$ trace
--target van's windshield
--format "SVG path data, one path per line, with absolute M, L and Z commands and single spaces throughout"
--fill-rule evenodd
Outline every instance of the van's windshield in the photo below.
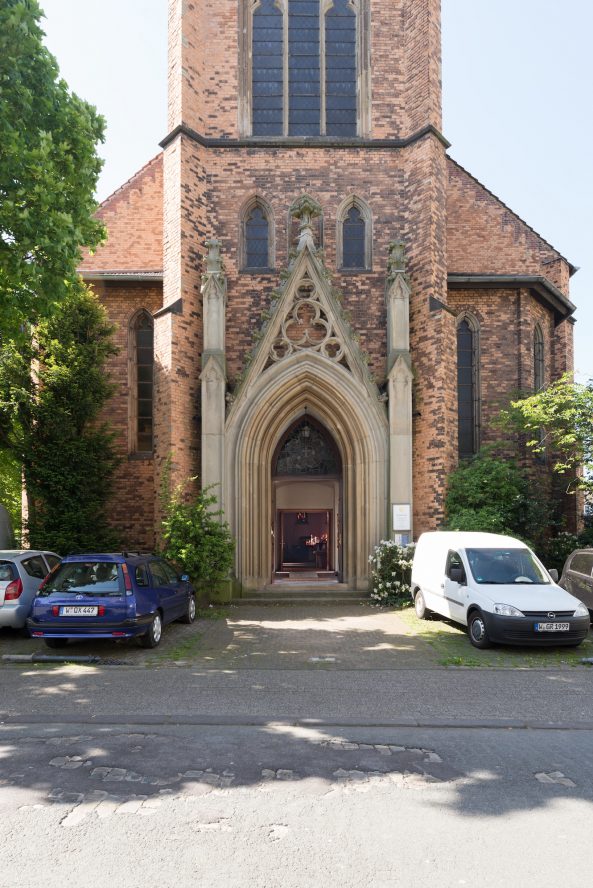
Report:
M 518 548 L 516 549 L 467 549 L 466 553 L 473 577 L 478 584 L 504 584 L 549 585 L 550 581 L 528 548 Z

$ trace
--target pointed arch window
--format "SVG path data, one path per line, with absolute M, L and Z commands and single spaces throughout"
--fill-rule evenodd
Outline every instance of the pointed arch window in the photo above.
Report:
M 458 451 L 460 459 L 470 457 L 478 452 L 480 444 L 480 405 L 479 378 L 479 327 L 477 321 L 469 315 L 465 315 L 458 321 L 457 330 L 457 382 L 458 404 Z
M 131 399 L 131 452 L 149 454 L 153 452 L 154 414 L 154 329 L 152 316 L 148 312 L 143 310 L 134 317 L 130 329 L 131 359 L 131 382 L 130 389 Z
M 297 137 L 328 136 L 347 138 L 368 134 L 370 66 L 369 32 L 369 0 L 243 0 L 242 87 L 242 128 L 245 135 Z
M 542 330 L 538 323 L 534 330 L 533 353 L 533 367 L 534 391 L 538 392 L 545 386 L 545 371 L 544 348 L 544 340 Z
M 372 266 L 372 219 L 369 207 L 357 197 L 350 197 L 337 212 L 337 262 L 338 268 L 349 271 L 369 270 Z
M 258 197 L 248 203 L 243 212 L 241 237 L 242 247 L 241 268 L 247 271 L 260 271 L 272 268 L 274 263 L 273 252 L 273 237 L 274 229 L 271 211 Z

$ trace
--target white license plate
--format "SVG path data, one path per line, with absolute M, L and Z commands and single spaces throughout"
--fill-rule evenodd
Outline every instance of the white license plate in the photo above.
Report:
M 98 612 L 98 606 L 64 606 L 60 608 L 60 616 L 83 616 L 88 617 L 93 616 L 97 616 Z
M 535 632 L 548 632 L 565 631 L 569 631 L 570 627 L 570 623 L 539 623 L 535 625 Z

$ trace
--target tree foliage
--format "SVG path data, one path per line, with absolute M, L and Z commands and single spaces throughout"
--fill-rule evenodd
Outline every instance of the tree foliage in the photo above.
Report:
M 107 518 L 107 504 L 112 491 L 113 474 L 117 463 L 112 434 L 98 416 L 114 390 L 105 371 L 105 362 L 116 350 L 112 341 L 113 331 L 103 308 L 93 294 L 79 283 L 72 288 L 51 317 L 38 323 L 33 340 L 6 343 L 0 351 L 0 443 L 23 468 L 29 510 L 27 528 L 30 546 L 50 549 L 62 553 L 109 548 L 114 542 Z
M 568 490 L 582 489 L 590 498 L 593 494 L 593 381 L 585 385 L 576 383 L 567 375 L 538 393 L 513 401 L 508 409 L 502 413 L 501 420 L 507 428 L 526 436 L 527 446 L 536 454 L 547 454 L 550 458 L 554 472 L 566 478 Z
M 10 451 L 0 449 L 0 502 L 8 511 L 16 537 L 20 539 L 21 519 L 21 507 L 22 485 L 20 466 Z
M 94 194 L 102 163 L 96 153 L 96 143 L 103 140 L 104 122 L 94 108 L 69 91 L 67 84 L 60 78 L 57 63 L 42 43 L 43 33 L 39 24 L 42 13 L 36 0 L 1 0 L 0 9 L 0 332 L 4 339 L 16 337 L 27 324 L 51 313 L 52 306 L 65 297 L 75 280 L 81 245 L 94 247 L 103 235 L 103 227 L 93 216 L 96 206 Z
M 527 477 L 513 460 L 497 457 L 487 449 L 483 449 L 475 458 L 462 462 L 449 478 L 445 507 L 447 528 L 454 530 L 491 532 L 530 538 L 534 533 L 534 522 L 547 524 L 547 512 L 541 503 L 536 510 L 533 494 Z
M 164 477 L 162 501 L 164 508 L 164 517 L 162 522 L 163 536 L 165 544 L 163 553 L 165 557 L 182 566 L 194 582 L 212 584 L 228 578 L 233 565 L 234 545 L 228 524 L 222 520 L 222 512 L 213 508 L 218 501 L 209 488 L 204 489 L 188 498 L 185 497 L 185 484 L 177 486 L 170 497 L 167 492 L 170 473 L 166 472 Z M 195 482 L 196 478 L 191 478 L 189 482 Z

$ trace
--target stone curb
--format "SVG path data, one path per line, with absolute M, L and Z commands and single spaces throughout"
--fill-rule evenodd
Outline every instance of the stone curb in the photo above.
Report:
M 99 725 L 104 726 L 161 726 L 234 727 L 280 727 L 325 728 L 438 729 L 455 730 L 472 729 L 495 730 L 578 731 L 593 731 L 593 721 L 569 721 L 561 723 L 515 719 L 483 719 L 447 718 L 415 719 L 402 717 L 391 720 L 362 721 L 353 719 L 328 720 L 300 718 L 270 719 L 260 717 L 216 716 L 158 715 L 136 714 L 90 717 L 82 717 L 78 714 L 63 715 L 56 719 L 48 715 L 30 715 L 26 716 L 4 715 L 0 713 L 0 725 L 45 725 L 54 727 L 61 724 Z

